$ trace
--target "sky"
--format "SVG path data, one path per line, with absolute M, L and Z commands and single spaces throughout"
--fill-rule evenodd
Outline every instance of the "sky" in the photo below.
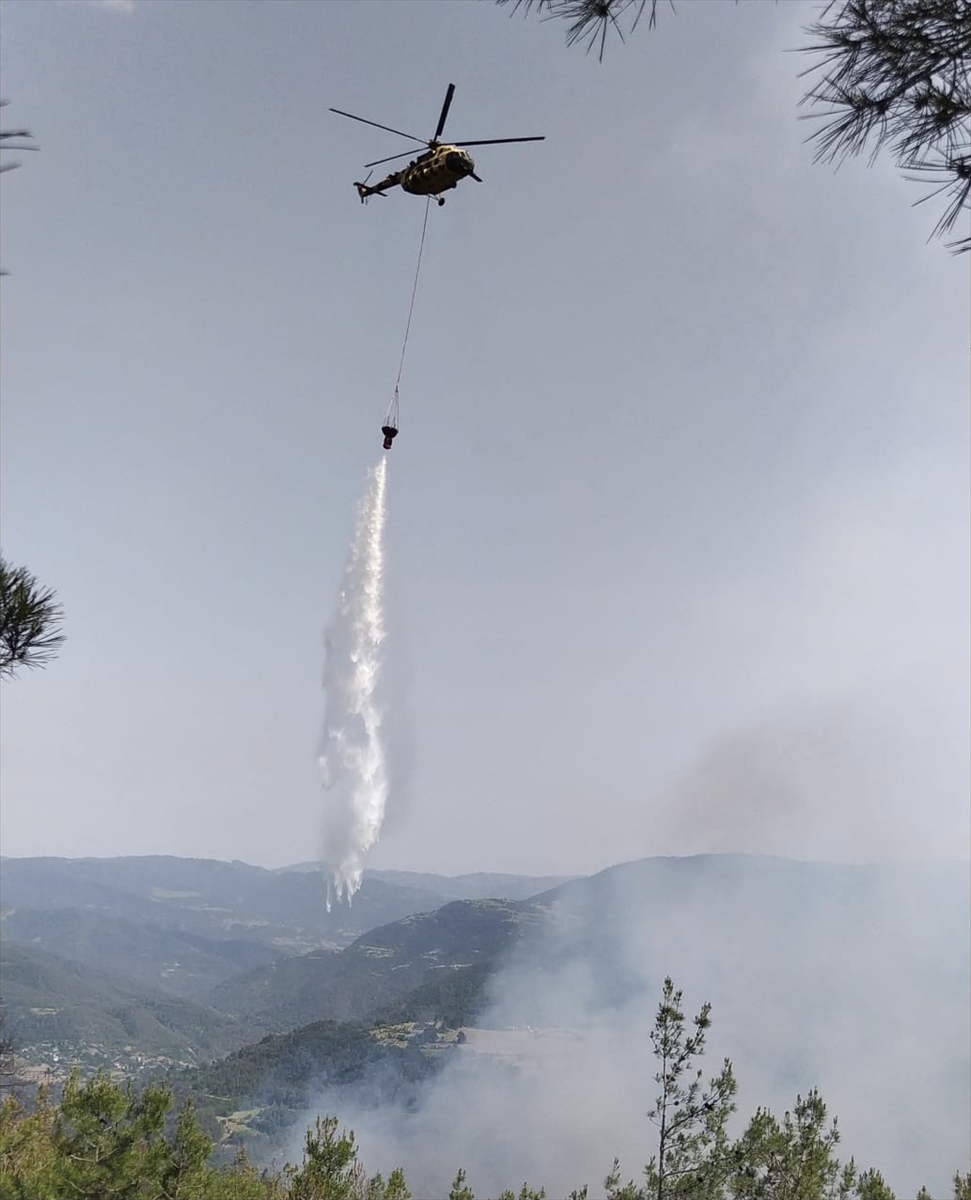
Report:
M 430 137 L 449 81 L 457 86 L 445 133 L 455 140 L 545 134 L 545 142 L 474 149 L 478 174 L 432 208 L 401 390 L 401 431 L 388 460 L 387 621 L 394 771 L 383 837 L 368 865 L 420 870 L 581 874 L 646 855 L 736 851 L 844 861 L 967 858 L 969 841 L 969 263 L 928 238 L 939 213 L 887 160 L 814 165 L 798 48 L 818 5 L 681 3 L 598 60 L 564 44 L 563 26 L 481 3 L 9 0 L 3 4 L 4 125 L 30 128 L 39 150 L 2 179 L 2 546 L 59 592 L 68 638 L 56 663 L 3 685 L 0 832 L 4 855 L 180 854 L 279 866 L 319 856 L 325 814 L 316 761 L 324 713 L 324 638 L 399 363 L 425 204 L 397 190 L 362 207 L 351 186 L 365 163 L 412 144 L 328 112 L 330 106 Z

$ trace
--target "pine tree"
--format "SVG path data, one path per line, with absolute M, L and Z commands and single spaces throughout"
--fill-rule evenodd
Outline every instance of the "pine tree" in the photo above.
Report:
M 703 1070 L 695 1064 L 705 1053 L 706 1033 L 711 1024 L 709 1003 L 705 1003 L 693 1020 L 693 1033 L 687 1030 L 680 989 L 676 992 L 670 976 L 664 980 L 662 995 L 650 1037 L 660 1067 L 654 1078 L 661 1089 L 648 1115 L 658 1130 L 658 1151 L 645 1168 L 645 1186 L 637 1187 L 632 1180 L 621 1186 L 619 1164 L 616 1158 L 605 1183 L 609 1200 L 721 1200 L 732 1163 L 726 1124 L 735 1107 L 733 1098 L 737 1089 L 731 1062 L 725 1059 L 720 1073 L 703 1086 Z
M 895 1194 L 886 1183 L 881 1173 L 877 1170 L 873 1169 L 861 1173 L 856 1185 L 856 1196 L 861 1200 L 896 1200 Z
M 736 1145 L 735 1154 L 738 1164 L 732 1177 L 732 1195 L 738 1200 L 848 1200 L 854 1191 L 856 1172 L 853 1159 L 843 1167 L 835 1153 L 840 1137 L 836 1118 L 827 1126 L 827 1106 L 814 1088 L 805 1098 L 798 1096 L 792 1112 L 786 1111 L 781 1124 L 768 1109 L 759 1108 Z

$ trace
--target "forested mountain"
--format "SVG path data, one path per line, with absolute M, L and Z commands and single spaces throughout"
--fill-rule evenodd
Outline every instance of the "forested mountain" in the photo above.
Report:
M 426 981 L 419 968 L 404 971 L 382 997 L 383 975 L 372 981 L 361 964 L 380 951 L 356 949 L 344 964 L 338 952 L 370 929 L 446 905 L 455 893 L 475 896 L 492 889 L 519 894 L 551 883 L 550 878 L 486 875 L 451 878 L 405 872 L 368 873 L 352 905 L 334 904 L 328 912 L 326 882 L 320 867 L 272 871 L 242 863 L 154 856 L 115 859 L 3 858 L 0 873 L 0 936 L 4 951 L 3 997 L 6 1024 L 37 1065 L 115 1056 L 127 1062 L 167 1055 L 180 1062 L 201 1061 L 267 1032 L 284 1030 L 334 1014 L 356 1018 L 397 1003 L 399 997 Z M 170 1032 L 160 1036 L 151 1013 L 165 998 L 196 1001 L 183 1009 Z M 441 988 L 430 968 L 426 1007 L 454 1009 L 455 996 L 467 986 Z M 138 1036 L 132 1012 L 143 999 L 146 1014 Z M 221 1019 L 210 1006 L 231 1010 Z M 214 1035 L 221 1020 L 225 1035 Z
M 36 1063 L 84 1057 L 78 1043 L 135 1065 L 151 1046 L 158 1066 L 206 1060 L 232 1049 L 230 1057 L 176 1077 L 179 1094 L 192 1093 L 214 1134 L 274 1136 L 316 1104 L 322 1088 L 344 1090 L 361 1113 L 378 1101 L 418 1106 L 427 1139 L 455 1123 L 457 1097 L 473 1095 L 505 1113 L 506 1133 L 538 1145 L 561 1134 L 539 1118 L 560 1111 L 556 1096 L 570 1094 L 580 1106 L 598 1095 L 584 1081 L 608 1078 L 610 1095 L 621 1095 L 643 1056 L 654 998 L 666 973 L 682 980 L 687 994 L 711 1000 L 727 1045 L 772 1101 L 818 1084 L 895 1146 L 907 1132 L 893 1125 L 913 1104 L 938 1111 L 934 1127 L 950 1138 L 967 1109 L 967 1080 L 971 1071 L 971 875 L 967 864 L 851 866 L 740 856 L 645 859 L 559 884 L 525 900 L 454 900 L 377 925 L 340 944 L 323 938 L 306 953 L 294 951 L 323 926 L 319 878 L 296 871 L 274 874 L 236 864 L 180 864 L 167 876 L 161 859 L 144 871 L 54 862 L 46 898 L 37 877 L 49 868 L 36 864 L 11 881 L 10 862 L 3 863 L 3 995 L 10 1026 L 50 1040 L 34 1047 Z M 376 879 L 368 883 L 370 912 L 430 895 Z M 883 1064 L 888 1045 L 928 1065 L 920 1073 L 895 1074 Z M 343 939 L 361 918 L 358 899 L 330 916 Z M 470 1127 L 465 1158 L 481 1154 L 474 1127 Z
M 514 900 L 526 899 L 576 878 L 576 876 L 532 876 L 501 873 L 478 872 L 454 876 L 447 876 L 415 871 L 371 869 L 365 871 L 365 879 L 413 889 L 429 891 L 439 894 L 447 900 L 460 899 L 499 898 Z M 321 872 L 320 864 L 307 862 L 278 869 L 284 871 Z
M 546 918 L 546 908 L 531 901 L 470 900 L 451 902 L 432 912 L 412 915 L 396 922 L 373 929 L 339 953 L 323 951 L 279 961 L 230 980 L 214 988 L 208 998 L 212 1006 L 274 1031 L 322 1020 L 368 1021 L 382 1014 L 401 1011 L 401 1003 L 421 989 L 425 997 L 441 992 L 438 1003 L 445 1003 L 440 981 L 478 968 L 474 976 L 483 980 L 521 939 Z
M 8 927 L 9 914 L 37 910 L 47 913 L 67 908 L 223 943 L 235 939 L 270 947 L 278 954 L 295 953 L 320 947 L 345 945 L 373 926 L 413 913 L 432 909 L 447 901 L 444 893 L 367 879 L 351 905 L 327 905 L 327 885 L 322 871 L 272 871 L 246 864 L 158 856 L 93 859 L 24 858 L 3 860 L 0 876 L 0 907 L 4 915 L 3 936 L 22 941 L 16 922 Z M 35 925 L 31 940 L 47 936 Z
M 172 1060 L 191 1063 L 222 1055 L 259 1036 L 256 1028 L 205 1006 L 107 976 L 102 972 L 31 947 L 4 941 L 0 943 L 0 981 L 7 1018 L 7 1031 L 24 1056 L 37 1047 L 40 1059 L 48 1055 L 53 1073 L 59 1074 L 76 1061 L 86 1067 L 125 1065 L 154 1065 Z

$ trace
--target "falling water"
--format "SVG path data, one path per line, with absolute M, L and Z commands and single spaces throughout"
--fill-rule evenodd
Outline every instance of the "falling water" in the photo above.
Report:
M 368 473 L 367 491 L 360 504 L 337 607 L 325 635 L 326 654 L 324 680 L 326 695 L 325 721 L 318 762 L 326 800 L 324 835 L 324 860 L 332 866 L 332 891 L 350 901 L 361 885 L 364 856 L 379 838 L 388 794 L 388 768 L 382 733 L 383 711 L 381 701 L 383 646 L 386 635 L 384 619 L 384 535 L 386 519 L 386 457 Z

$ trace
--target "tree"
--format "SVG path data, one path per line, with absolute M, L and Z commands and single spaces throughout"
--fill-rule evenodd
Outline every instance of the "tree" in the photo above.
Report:
M 284 1171 L 289 1180 L 286 1200 L 411 1200 L 401 1168 L 393 1169 L 386 1182 L 379 1173 L 369 1178 L 363 1165 L 359 1161 L 355 1138 L 352 1131 L 342 1130 L 338 1136 L 338 1117 L 329 1115 L 317 1118 L 314 1128 L 306 1131 L 303 1162 L 299 1167 L 287 1166 Z
M 43 586 L 25 567 L 12 567 L 0 556 L 0 677 L 13 678 L 21 667 L 34 668 L 42 667 L 54 658 L 65 639 L 62 631 L 63 609 L 56 599 L 56 591 Z
M 6 1008 L 0 998 L 0 1093 L 14 1093 L 20 1100 L 29 1095 L 35 1090 L 34 1084 L 22 1074 L 18 1064 L 17 1044 L 11 1032 Z
M 56 1109 L 50 1102 L 46 1088 L 41 1088 L 30 1111 L 16 1095 L 6 1094 L 0 1100 L 0 1195 L 6 1200 L 46 1200 L 57 1196 L 56 1175 L 56 1157 L 52 1138 Z
M 878 1170 L 872 1169 L 861 1174 L 856 1185 L 856 1194 L 859 1200 L 896 1200 L 895 1194 L 886 1183 L 882 1175 Z
M 162 1165 L 160 1176 L 163 1195 L 169 1200 L 192 1200 L 194 1196 L 209 1195 L 210 1191 L 204 1187 L 208 1161 L 213 1149 L 212 1141 L 199 1126 L 192 1099 L 187 1098 L 179 1113 L 173 1138 L 166 1161 Z
M 241 1151 L 230 1166 L 211 1166 L 209 1160 L 213 1144 L 199 1127 L 191 1101 L 182 1106 L 171 1138 L 165 1133 L 173 1096 L 165 1085 L 154 1084 L 138 1094 L 102 1073 L 84 1083 L 76 1073 L 66 1084 L 60 1106 L 53 1105 L 43 1087 L 30 1108 L 9 1094 L 0 1101 L 0 1196 L 5 1200 L 136 1200 L 286 1200 L 283 1178 L 256 1169 Z M 365 1200 L 407 1200 L 406 1193 L 387 1190 L 366 1196 Z
M 4 1005 L 0 999 L 0 1090 L 12 1086 L 16 1079 L 16 1064 L 15 1045 L 9 1033 L 8 1022 Z
M 703 1088 L 703 1070 L 695 1064 L 705 1051 L 706 1033 L 711 1024 L 709 1003 L 705 1003 L 693 1020 L 694 1032 L 687 1031 L 680 990 L 676 991 L 670 976 L 664 982 L 661 1000 L 650 1037 L 660 1067 L 654 1078 L 661 1089 L 648 1115 L 658 1130 L 658 1152 L 645 1169 L 645 1187 L 637 1188 L 632 1181 L 620 1185 L 619 1163 L 616 1159 L 605 1183 L 609 1200 L 718 1200 L 731 1167 L 727 1122 L 735 1107 L 733 1098 L 737 1089 L 731 1062 L 725 1059 L 721 1072 Z
M 52 1142 L 56 1157 L 57 1195 L 74 1197 L 78 1200 L 119 1200 L 140 1194 L 148 1181 L 160 1179 L 169 1157 L 165 1134 L 165 1120 L 172 1102 L 171 1092 L 162 1085 L 151 1085 L 139 1094 L 129 1082 L 123 1089 L 102 1071 L 84 1083 L 76 1070 L 65 1085 L 60 1107 L 53 1124 Z
M 827 1107 L 814 1088 L 805 1098 L 798 1096 L 792 1112 L 786 1112 L 781 1124 L 768 1109 L 759 1108 L 736 1145 L 735 1156 L 738 1164 L 731 1180 L 732 1195 L 738 1200 L 847 1200 L 853 1193 L 856 1175 L 853 1159 L 843 1167 L 834 1152 L 840 1138 L 836 1118 L 826 1128 Z
M 953 1181 L 954 1195 L 954 1200 L 971 1200 L 971 1170 L 964 1175 L 956 1171 Z
M 812 136 L 818 161 L 839 162 L 867 151 L 871 164 L 882 151 L 888 151 L 908 178 L 927 181 L 932 187 L 925 200 L 942 194 L 948 202 L 931 236 L 946 236 L 971 204 L 971 0 L 831 0 L 807 31 L 815 41 L 801 49 L 819 60 L 805 73 L 820 72 L 821 77 L 801 101 L 818 111 L 809 113 L 823 122 Z M 609 30 L 624 40 L 638 26 L 649 0 L 495 0 L 499 4 L 567 21 L 567 44 L 585 43 L 588 51 L 598 45 L 601 62 Z M 656 27 L 658 0 L 650 0 L 648 28 Z M 971 236 L 950 244 L 955 251 L 971 251 Z
M 473 1189 L 466 1184 L 466 1173 L 463 1167 L 458 1170 L 450 1189 L 448 1200 L 475 1200 Z

